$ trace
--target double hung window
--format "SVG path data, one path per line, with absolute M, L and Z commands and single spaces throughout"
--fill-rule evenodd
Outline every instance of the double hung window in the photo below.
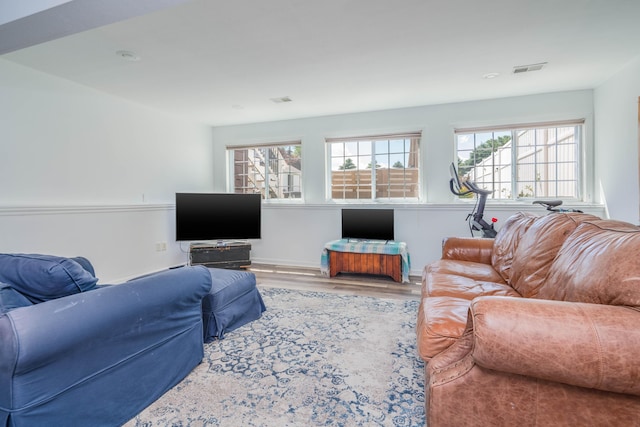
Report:
M 458 172 L 462 178 L 473 181 L 481 188 L 492 191 L 490 198 L 496 199 L 549 198 L 580 199 L 581 169 L 581 153 L 583 142 L 583 120 L 527 125 L 520 125 L 490 128 L 460 129 L 455 130 L 457 149 L 457 162 Z
M 233 193 L 261 193 L 264 200 L 275 199 L 302 199 L 302 193 L 301 179 L 302 173 L 302 156 L 301 143 L 297 141 L 277 144 L 227 147 L 231 161 L 233 173 Z
M 401 134 L 348 138 L 333 138 L 327 139 L 330 170 L 330 197 L 334 200 L 374 200 L 381 201 L 419 199 L 419 149 L 420 133 Z

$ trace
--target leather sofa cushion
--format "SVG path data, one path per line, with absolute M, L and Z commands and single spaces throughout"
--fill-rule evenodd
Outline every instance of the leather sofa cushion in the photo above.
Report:
M 419 308 L 416 329 L 419 356 L 424 360 L 428 360 L 445 350 L 458 340 L 464 331 L 466 325 L 470 301 L 462 298 L 444 297 L 432 297 L 428 298 L 424 298 Z
M 511 271 L 514 255 L 521 237 L 529 228 L 534 221 L 539 216 L 529 213 L 523 212 L 519 212 L 509 217 L 496 236 L 491 257 L 491 263 L 494 268 L 502 277 L 506 283 L 511 283 Z
M 486 369 L 568 384 L 575 386 L 620 393 L 630 393 L 640 397 L 640 365 L 635 362 L 640 344 L 640 332 L 637 328 L 638 311 L 625 307 L 614 307 L 603 304 L 593 304 L 535 299 L 486 297 L 476 299 L 471 303 L 470 314 L 473 331 L 472 349 L 474 362 Z M 629 425 L 615 423 L 611 425 Z
M 460 261 L 467 261 L 485 264 L 491 264 L 491 257 L 495 240 L 491 238 L 448 237 L 444 237 L 442 244 L 442 254 L 441 259 L 455 260 Z
M 491 265 L 469 261 L 449 260 L 444 260 L 440 259 L 428 264 L 422 274 L 439 273 L 451 274 L 475 279 L 483 281 L 498 282 L 505 282 L 502 278 Z
M 502 277 L 495 271 L 491 265 L 469 261 L 452 260 L 442 259 L 433 262 L 425 266 L 423 270 L 422 285 L 422 297 L 427 297 L 431 295 L 430 277 L 434 275 L 443 274 L 465 278 L 473 279 L 473 281 L 499 283 L 504 283 Z
M 539 288 L 545 280 L 552 263 L 565 240 L 576 228 L 581 222 L 589 220 L 598 220 L 599 218 L 589 214 L 569 212 L 567 213 L 555 213 L 540 217 L 533 222 L 529 228 L 522 236 L 515 252 L 511 269 L 511 285 L 525 298 L 536 297 Z
M 34 254 L 0 254 L 0 281 L 4 282 L 28 298 L 32 302 L 37 303 L 70 295 L 92 289 L 96 286 L 97 280 L 93 275 L 77 262 L 71 259 L 57 256 Z
M 640 307 L 640 263 L 637 258 L 640 253 L 640 227 L 625 222 L 612 220 L 599 220 L 582 224 L 567 238 L 550 270 L 546 283 L 540 287 L 538 294 L 540 298 L 575 302 Z
M 519 297 L 520 295 L 511 287 L 503 282 L 497 282 L 483 281 L 454 274 L 442 273 L 432 273 L 427 281 L 425 281 L 426 293 L 428 297 L 441 296 L 447 296 L 471 300 L 479 296 L 491 295 L 498 296 L 512 296 Z

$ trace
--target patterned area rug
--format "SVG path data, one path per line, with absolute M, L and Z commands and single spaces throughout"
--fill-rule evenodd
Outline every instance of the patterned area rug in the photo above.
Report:
M 424 426 L 424 365 L 417 355 L 415 343 L 415 323 L 419 301 L 409 301 L 260 287 L 267 309 L 260 319 L 227 334 L 223 340 L 206 344 L 204 360 L 189 376 L 132 420 L 125 426 L 232 426 L 281 427 L 290 426 Z

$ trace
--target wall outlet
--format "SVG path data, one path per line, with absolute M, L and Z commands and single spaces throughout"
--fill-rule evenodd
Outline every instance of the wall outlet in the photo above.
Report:
M 166 251 L 167 249 L 167 243 L 165 242 L 160 242 L 156 243 L 156 251 L 159 252 Z

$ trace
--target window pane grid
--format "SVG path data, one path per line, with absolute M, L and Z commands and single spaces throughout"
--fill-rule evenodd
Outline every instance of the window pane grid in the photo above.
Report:
M 419 138 L 408 138 L 402 138 L 336 141 L 329 142 L 329 155 L 331 167 L 331 199 L 417 199 L 419 193 L 418 178 L 418 144 Z
M 579 198 L 579 148 L 581 137 L 581 123 L 574 126 L 563 126 L 492 131 L 484 130 L 474 133 L 457 133 L 458 171 L 462 177 L 473 181 L 481 188 L 492 190 L 490 198 L 499 199 L 536 198 L 552 197 Z
M 263 199 L 302 198 L 301 179 L 302 174 L 301 163 L 301 145 L 295 144 L 293 145 L 245 147 L 238 149 L 231 149 L 233 162 L 233 192 L 238 193 L 260 193 Z

